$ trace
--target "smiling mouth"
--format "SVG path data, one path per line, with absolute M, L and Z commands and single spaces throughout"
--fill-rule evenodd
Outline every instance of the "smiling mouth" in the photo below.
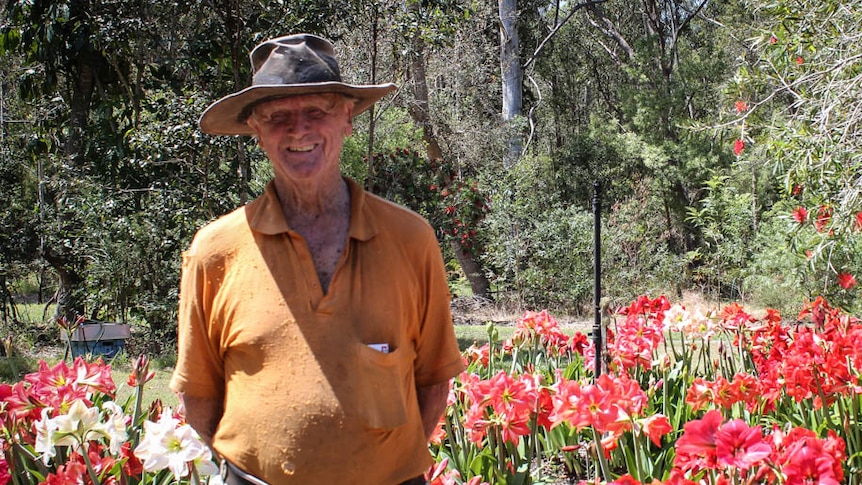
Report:
M 287 147 L 288 151 L 293 152 L 308 152 L 312 151 L 315 147 L 317 145 L 310 144 L 312 145 L 294 146 Z

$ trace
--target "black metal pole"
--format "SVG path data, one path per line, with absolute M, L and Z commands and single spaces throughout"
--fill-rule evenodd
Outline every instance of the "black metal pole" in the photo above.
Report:
M 600 183 L 597 179 L 593 185 L 594 190 L 593 199 L 594 231 L 593 245 L 594 253 L 594 322 L 592 332 L 593 343 L 595 348 L 594 377 L 597 378 L 601 375 L 602 370 L 603 352 L 603 340 L 601 306 L 601 220 Z

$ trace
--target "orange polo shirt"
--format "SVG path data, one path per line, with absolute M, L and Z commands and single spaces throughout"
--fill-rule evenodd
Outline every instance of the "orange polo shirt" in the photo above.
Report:
M 447 282 L 439 247 L 432 228 L 419 215 L 364 191 L 359 185 L 348 179 L 351 195 L 351 216 L 348 240 L 326 295 L 322 291 L 305 239 L 288 228 L 272 183 L 258 199 L 202 228 L 184 256 L 180 297 L 177 364 L 170 388 L 194 397 L 224 399 L 225 411 L 212 443 L 218 453 L 246 471 L 274 484 L 312 483 L 395 484 L 421 474 L 432 464 L 421 423 L 415 388 L 445 382 L 463 369 L 451 321 Z M 371 347 L 376 344 L 388 344 L 388 354 Z

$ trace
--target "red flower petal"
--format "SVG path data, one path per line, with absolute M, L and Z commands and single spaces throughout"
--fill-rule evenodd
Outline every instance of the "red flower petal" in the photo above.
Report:
M 854 287 L 856 283 L 855 277 L 851 274 L 847 273 L 840 273 L 838 276 L 838 282 L 841 287 L 848 290 Z

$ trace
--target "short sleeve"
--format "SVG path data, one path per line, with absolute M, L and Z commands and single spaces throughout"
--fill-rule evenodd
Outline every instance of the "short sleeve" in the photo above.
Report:
M 212 324 L 210 317 L 212 313 L 213 297 L 216 293 L 220 276 L 209 271 L 198 254 L 194 252 L 195 242 L 192 248 L 184 254 L 181 274 L 178 317 L 178 352 L 177 363 L 170 382 L 170 387 L 173 391 L 196 397 L 207 398 L 219 398 L 224 396 L 224 376 L 223 363 L 219 350 L 219 329 Z
M 422 387 L 442 383 L 459 374 L 464 368 L 453 325 L 450 307 L 451 297 L 448 286 L 441 252 L 438 243 L 432 232 L 430 240 L 426 247 L 423 270 L 426 290 L 424 294 L 424 309 L 420 326 L 420 339 L 417 346 L 417 355 L 415 365 L 415 379 L 417 387 Z

